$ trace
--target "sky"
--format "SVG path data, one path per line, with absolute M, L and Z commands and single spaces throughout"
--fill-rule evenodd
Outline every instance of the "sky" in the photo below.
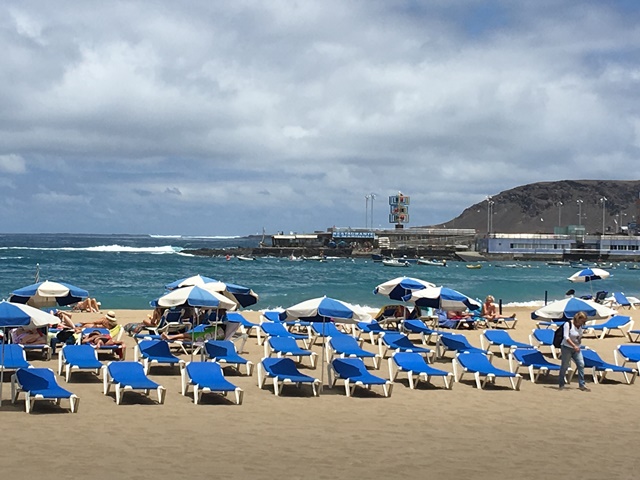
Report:
M 408 228 L 447 222 L 471 205 L 507 189 L 534 182 L 573 179 L 637 179 L 640 122 L 640 3 L 633 1 L 526 0 L 522 1 L 432 0 L 255 0 L 55 1 L 4 0 L 0 5 L 0 233 L 110 233 L 200 235 L 245 235 L 263 232 L 310 232 L 330 227 L 389 228 L 389 197 L 400 192 L 410 197 Z

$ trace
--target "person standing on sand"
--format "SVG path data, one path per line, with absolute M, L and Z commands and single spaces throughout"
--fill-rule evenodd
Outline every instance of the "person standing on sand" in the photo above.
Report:
M 572 359 L 575 363 L 578 371 L 579 390 L 584 391 L 591 391 L 585 384 L 584 373 L 584 361 L 581 349 L 581 342 L 584 330 L 584 325 L 587 320 L 587 314 L 582 311 L 575 314 L 572 320 L 566 322 L 559 328 L 563 328 L 563 339 L 561 345 L 561 367 L 559 377 L 559 390 L 565 390 L 565 375 Z

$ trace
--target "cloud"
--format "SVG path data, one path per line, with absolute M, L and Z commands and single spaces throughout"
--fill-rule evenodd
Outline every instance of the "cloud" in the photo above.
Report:
M 20 155 L 12 154 L 8 154 L 4 155 L 0 155 L 0 171 L 11 174 L 21 174 L 26 172 L 26 165 L 24 159 Z
M 582 178 L 607 179 L 634 172 L 640 142 L 639 8 L 632 4 L 541 0 L 516 6 L 508 2 L 291 1 L 214 3 L 199 0 L 186 6 L 168 2 L 127 2 L 127 5 L 66 1 L 36 6 L 12 0 L 0 6 L 0 143 L 7 154 L 0 156 L 0 171 L 25 177 L 82 202 L 69 216 L 82 215 L 87 204 L 101 220 L 98 226 L 71 224 L 65 228 L 100 228 L 106 231 L 147 232 L 154 229 L 158 215 L 175 219 L 176 229 L 221 228 L 184 217 L 187 205 L 234 212 L 222 231 L 191 233 L 237 234 L 257 231 L 263 224 L 268 230 L 316 230 L 332 225 L 364 226 L 363 196 L 375 191 L 376 225 L 388 226 L 386 196 L 400 191 L 412 197 L 411 226 L 445 222 L 482 198 L 527 182 Z M 38 199 L 27 188 L 27 178 L 12 178 L 12 202 L 27 209 Z M 22 232 L 24 219 L 14 215 L 7 224 Z

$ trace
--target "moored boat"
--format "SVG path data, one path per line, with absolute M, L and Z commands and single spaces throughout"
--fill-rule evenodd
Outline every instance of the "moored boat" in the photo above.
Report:
M 245 256 L 240 255 L 236 256 L 236 258 L 241 261 L 252 261 L 256 260 L 255 257 Z
M 445 266 L 447 265 L 446 260 L 441 261 L 424 259 L 419 259 L 418 258 L 417 263 L 421 265 L 438 266 Z
M 382 260 L 382 264 L 385 266 L 394 267 L 409 267 L 410 263 L 409 262 L 405 260 L 391 259 L 385 259 L 387 260 Z
M 468 269 L 481 269 L 482 267 L 482 265 L 480 264 L 467 264 L 466 267 Z

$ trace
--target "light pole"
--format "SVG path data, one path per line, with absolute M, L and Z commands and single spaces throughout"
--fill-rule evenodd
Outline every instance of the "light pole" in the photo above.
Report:
M 373 217 L 374 219 L 373 211 L 374 201 L 376 197 L 376 194 L 372 193 L 370 194 L 371 202 L 371 225 L 370 225 L 372 230 L 373 228 Z
M 605 231 L 605 219 L 606 203 L 607 199 L 606 197 L 602 197 L 600 200 L 600 201 L 602 204 L 602 235 L 604 235 Z
M 559 219 L 558 226 L 561 227 L 561 213 L 563 204 L 564 203 L 560 201 L 557 203 L 559 210 Z
M 365 200 L 366 204 L 365 209 L 365 230 L 368 226 L 368 210 L 370 195 L 365 195 Z
M 491 196 L 487 196 L 487 234 L 488 236 L 491 232 L 492 228 L 492 209 L 495 202 L 493 201 Z
M 579 198 L 576 202 L 578 205 L 579 210 L 578 217 L 578 221 L 579 219 L 578 225 L 581 226 L 582 224 L 582 213 L 581 213 L 583 201 L 580 199 Z

